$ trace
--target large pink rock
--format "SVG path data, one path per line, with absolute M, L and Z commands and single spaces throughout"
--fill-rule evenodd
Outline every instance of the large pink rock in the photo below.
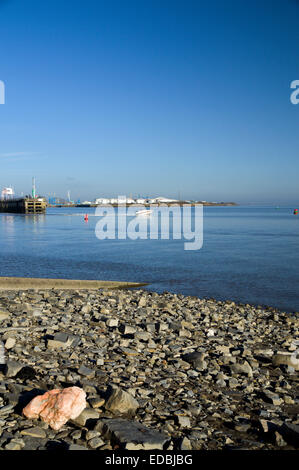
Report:
M 78 387 L 73 386 L 62 390 L 56 389 L 50 391 L 36 397 L 23 409 L 23 414 L 30 419 L 36 419 L 39 417 L 45 422 L 49 424 L 52 429 L 59 430 L 68 420 L 77 418 L 86 407 L 86 393 Z

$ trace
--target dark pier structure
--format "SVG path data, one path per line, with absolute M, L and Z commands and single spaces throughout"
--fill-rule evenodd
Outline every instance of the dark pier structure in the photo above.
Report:
M 17 213 L 32 214 L 45 213 L 46 211 L 47 203 L 45 198 L 36 198 L 26 197 L 24 198 L 15 198 L 3 200 L 0 200 L 0 212 L 11 213 Z

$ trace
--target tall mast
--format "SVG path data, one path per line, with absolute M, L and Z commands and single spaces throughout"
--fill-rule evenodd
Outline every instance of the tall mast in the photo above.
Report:
M 33 177 L 32 180 L 32 198 L 35 198 L 36 196 L 36 190 L 35 181 L 35 177 Z

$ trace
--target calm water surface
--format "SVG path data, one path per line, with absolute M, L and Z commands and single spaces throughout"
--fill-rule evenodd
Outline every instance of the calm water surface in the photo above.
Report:
M 0 276 L 12 276 L 137 281 L 149 282 L 149 289 L 159 292 L 168 291 L 190 295 L 264 305 L 270 305 L 288 311 L 299 311 L 299 216 L 293 216 L 293 208 L 253 207 L 204 207 L 204 243 L 200 251 L 184 251 L 184 240 L 98 240 L 95 235 L 95 225 L 99 219 L 95 216 L 95 209 L 68 208 L 50 208 L 46 215 L 36 215 L 0 214 Z M 84 223 L 83 216 L 86 212 L 90 215 L 88 223 Z

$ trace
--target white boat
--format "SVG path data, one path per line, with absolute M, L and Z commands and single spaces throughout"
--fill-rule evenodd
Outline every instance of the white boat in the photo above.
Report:
M 148 215 L 152 214 L 153 211 L 151 210 L 144 209 L 142 210 L 136 211 L 136 215 L 148 216 Z

